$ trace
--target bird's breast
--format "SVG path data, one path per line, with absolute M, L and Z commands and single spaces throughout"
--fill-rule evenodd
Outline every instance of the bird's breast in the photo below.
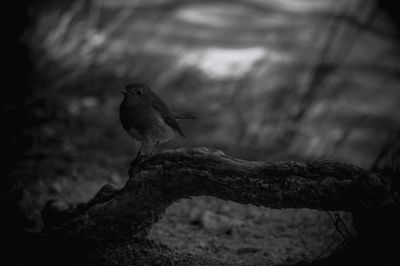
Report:
M 120 119 L 123 126 L 130 136 L 138 141 L 151 143 L 160 142 L 165 142 L 175 137 L 175 130 L 168 125 L 158 111 L 150 106 L 146 106 L 130 105 L 123 102 L 120 107 Z
M 136 129 L 134 127 L 130 127 L 127 131 L 130 136 L 135 139 L 141 142 L 143 142 L 147 141 L 146 136 L 142 134 Z

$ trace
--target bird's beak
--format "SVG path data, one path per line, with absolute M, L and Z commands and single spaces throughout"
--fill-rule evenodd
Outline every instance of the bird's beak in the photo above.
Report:
M 127 95 L 128 94 L 126 90 L 122 90 L 121 93 L 125 95 Z

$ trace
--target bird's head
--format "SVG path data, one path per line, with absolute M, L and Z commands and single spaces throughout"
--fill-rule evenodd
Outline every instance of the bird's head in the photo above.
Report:
M 151 89 L 147 86 L 143 84 L 137 83 L 131 83 L 125 87 L 125 90 L 121 91 L 129 100 L 132 100 L 139 101 L 147 99 L 149 95 L 149 90 Z

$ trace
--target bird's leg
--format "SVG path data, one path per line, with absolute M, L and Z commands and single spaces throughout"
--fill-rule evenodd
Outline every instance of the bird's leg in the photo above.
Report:
M 140 146 L 136 156 L 135 159 L 134 159 L 130 162 L 129 175 L 131 175 L 131 174 L 135 168 L 142 159 L 143 157 L 141 151 L 142 148 L 144 144 L 143 141 Z
M 160 143 L 160 141 L 156 141 L 154 145 L 150 154 L 151 156 L 153 153 L 156 149 L 156 148 Z
M 142 142 L 140 146 L 135 159 L 137 159 L 141 157 L 141 150 L 144 144 L 144 142 Z

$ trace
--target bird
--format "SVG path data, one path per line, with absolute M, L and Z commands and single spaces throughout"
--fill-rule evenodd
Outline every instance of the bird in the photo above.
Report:
M 144 144 L 150 144 L 154 145 L 150 154 L 152 154 L 158 145 L 174 138 L 178 134 L 183 137 L 185 136 L 176 120 L 183 119 L 193 119 L 196 117 L 186 116 L 180 116 L 170 111 L 168 107 L 147 85 L 139 83 L 132 83 L 127 85 L 123 91 L 124 97 L 120 105 L 119 112 L 119 116 L 122 126 L 132 138 L 140 142 L 141 142 L 136 158 L 140 157 Z

